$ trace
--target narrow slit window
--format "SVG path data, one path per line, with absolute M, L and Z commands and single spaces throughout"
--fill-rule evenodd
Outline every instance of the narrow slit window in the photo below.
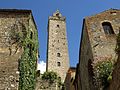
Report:
M 113 27 L 112 29 L 111 23 L 107 22 L 103 22 L 102 24 L 105 34 L 109 34 L 107 35 L 111 34 L 114 34 Z
M 31 31 L 30 35 L 30 39 L 33 39 L 33 32 Z

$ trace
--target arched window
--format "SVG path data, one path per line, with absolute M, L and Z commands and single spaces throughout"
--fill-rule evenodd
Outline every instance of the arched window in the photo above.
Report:
M 60 53 L 57 53 L 57 57 L 60 57 Z
M 61 66 L 61 63 L 59 62 L 57 62 L 57 66 Z
M 105 34 L 114 34 L 113 27 L 112 29 L 111 23 L 107 22 L 103 22 L 102 24 Z

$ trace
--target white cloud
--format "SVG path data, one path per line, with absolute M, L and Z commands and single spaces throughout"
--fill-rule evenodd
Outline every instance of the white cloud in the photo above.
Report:
M 46 70 L 46 63 L 43 61 L 41 61 L 38 63 L 37 70 L 40 70 L 40 73 L 43 74 Z

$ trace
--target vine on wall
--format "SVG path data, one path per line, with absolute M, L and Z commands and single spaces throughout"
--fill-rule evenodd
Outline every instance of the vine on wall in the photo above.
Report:
M 36 77 L 35 78 L 36 74 L 37 58 L 38 47 L 38 43 L 37 30 L 33 30 L 34 32 L 34 33 L 33 39 L 29 37 L 31 37 L 30 35 L 31 31 L 29 30 L 31 30 L 30 25 L 28 29 L 24 26 L 23 29 L 26 29 L 22 31 L 27 31 L 27 35 L 25 37 L 24 35 L 20 33 L 21 34 L 16 33 L 18 34 L 17 37 L 18 38 L 20 37 L 21 39 L 19 39 L 19 41 L 20 46 L 22 46 L 24 50 L 22 55 L 20 59 L 19 60 L 19 69 L 20 73 L 19 82 L 19 90 L 33 90 L 35 89 Z M 22 40 L 21 42 L 20 40 L 21 40 Z

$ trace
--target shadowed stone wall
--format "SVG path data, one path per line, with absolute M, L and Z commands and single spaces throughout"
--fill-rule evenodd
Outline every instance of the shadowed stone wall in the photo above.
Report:
M 115 60 L 117 58 L 116 55 L 115 51 L 116 43 L 116 34 L 118 34 L 120 25 L 120 10 L 115 9 L 111 9 L 95 15 L 94 16 L 86 17 L 84 22 L 83 23 L 83 30 L 81 43 L 80 54 L 80 73 L 82 88 L 82 90 L 94 90 L 95 85 L 93 83 L 93 68 L 96 63 L 103 60 Z M 109 22 L 111 25 L 114 32 L 114 34 L 106 34 L 102 25 L 103 22 Z
M 113 73 L 112 73 L 112 80 L 111 81 L 109 90 L 120 90 L 120 56 L 119 57 L 117 63 L 115 64 L 115 67 Z M 120 55 L 120 54 L 119 54 Z

